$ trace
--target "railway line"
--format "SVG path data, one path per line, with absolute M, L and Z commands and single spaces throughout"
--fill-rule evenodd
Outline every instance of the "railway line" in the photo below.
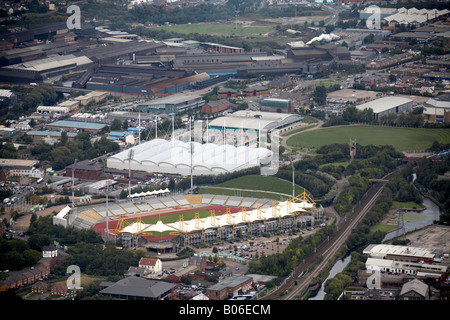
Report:
M 344 218 L 341 221 L 333 235 L 330 235 L 328 239 L 322 242 L 316 249 L 314 253 L 305 258 L 303 262 L 297 266 L 279 287 L 279 288 L 261 299 L 265 300 L 273 300 L 280 297 L 284 300 L 294 300 L 304 293 L 315 276 L 326 266 L 328 262 L 336 253 L 345 242 L 357 224 L 362 220 L 365 215 L 372 207 L 381 193 L 385 184 L 384 182 L 380 181 L 373 184 L 367 192 L 363 196 L 361 200 L 353 207 L 352 211 Z M 323 258 L 313 272 L 306 273 L 308 267 L 319 257 Z M 398 169 L 382 178 L 388 180 L 397 173 Z M 289 291 L 294 285 L 296 280 L 301 283 L 291 291 Z M 303 275 L 301 279 L 298 278 Z

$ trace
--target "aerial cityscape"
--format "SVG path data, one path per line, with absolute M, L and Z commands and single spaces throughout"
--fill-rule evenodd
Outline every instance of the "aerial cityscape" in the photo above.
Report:
M 449 0 L 167 0 L 3 0 L 0 7 L 0 301 L 65 300 L 172 300 L 182 307 L 167 311 L 182 316 L 274 315 L 270 304 L 280 301 L 339 300 L 379 301 L 416 300 L 446 301 L 450 296 L 450 9 Z M 219 311 L 211 307 L 213 302 L 228 303 Z

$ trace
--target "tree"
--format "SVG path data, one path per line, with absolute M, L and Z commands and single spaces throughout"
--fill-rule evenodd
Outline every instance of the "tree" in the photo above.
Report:
M 114 119 L 111 126 L 111 130 L 113 130 L 117 131 L 121 130 L 122 126 L 122 124 L 121 120 L 116 118 L 117 119 Z
M 314 102 L 318 104 L 320 106 L 325 104 L 326 102 L 327 92 L 325 86 L 317 86 L 313 94 L 313 98 Z

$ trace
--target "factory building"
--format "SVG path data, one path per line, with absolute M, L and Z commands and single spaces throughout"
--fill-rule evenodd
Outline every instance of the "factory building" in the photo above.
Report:
M 86 89 L 106 91 L 113 93 L 117 93 L 158 96 L 164 96 L 181 92 L 192 88 L 194 84 L 203 80 L 211 78 L 205 73 L 197 74 L 191 71 L 187 71 L 179 69 L 149 67 L 138 65 L 102 65 L 97 72 L 92 75 L 86 84 Z
M 188 93 L 177 93 L 172 95 L 144 102 L 140 102 L 135 109 L 140 112 L 153 113 L 163 113 L 167 114 L 183 112 L 188 110 L 200 108 L 204 105 L 205 101 L 203 100 L 202 96 L 198 94 Z
M 260 131 L 266 131 L 268 132 L 275 129 L 282 129 L 301 121 L 302 117 L 295 114 L 284 114 L 276 112 L 269 112 L 255 111 L 241 110 L 212 120 L 208 125 L 208 129 L 215 129 L 220 131 L 229 130 L 227 131 L 239 130 L 259 132 Z M 285 105 L 289 107 L 290 103 L 282 100 Z

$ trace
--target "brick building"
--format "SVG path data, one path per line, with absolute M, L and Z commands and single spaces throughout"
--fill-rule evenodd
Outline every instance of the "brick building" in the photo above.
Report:
M 215 114 L 226 110 L 231 107 L 231 103 L 225 99 L 221 99 L 221 100 L 214 101 L 210 101 L 202 106 L 202 112 L 204 113 L 211 114 Z
M 238 295 L 246 293 L 252 289 L 253 279 L 247 276 L 232 276 L 210 287 L 206 291 L 206 295 L 212 300 L 223 300 Z

